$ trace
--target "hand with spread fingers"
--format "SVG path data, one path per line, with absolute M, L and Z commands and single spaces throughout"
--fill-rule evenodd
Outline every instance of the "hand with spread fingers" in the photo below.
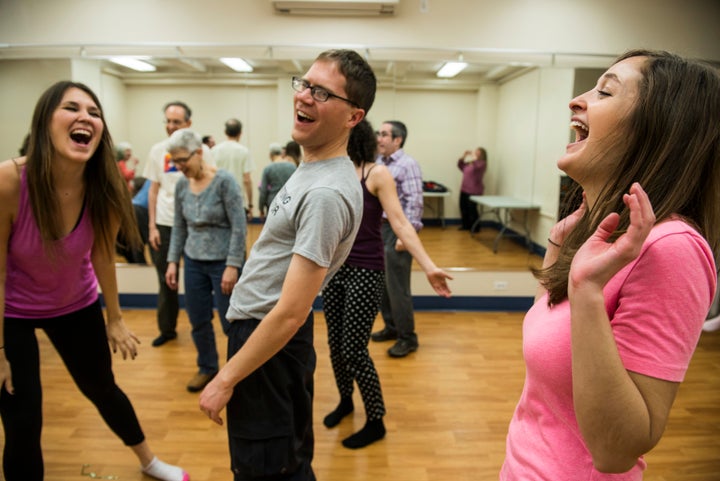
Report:
M 119 347 L 124 361 L 128 356 L 133 360 L 137 355 L 137 344 L 141 343 L 136 335 L 128 329 L 122 319 L 118 319 L 107 323 L 107 330 L 108 340 L 113 353 L 116 353 Z
M 626 232 L 612 242 L 608 242 L 618 225 L 620 216 L 616 213 L 609 214 L 600 224 L 593 235 L 582 245 L 574 257 L 571 266 L 568 288 L 568 292 L 571 297 L 573 289 L 584 283 L 594 283 L 600 290 L 621 269 L 639 255 L 643 244 L 655 223 L 655 215 L 650 201 L 647 194 L 637 182 L 631 186 L 629 193 L 623 196 L 623 201 L 630 211 L 630 224 Z

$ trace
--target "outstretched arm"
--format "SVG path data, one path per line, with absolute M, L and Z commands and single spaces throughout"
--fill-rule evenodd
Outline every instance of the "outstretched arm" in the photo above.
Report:
M 429 282 L 438 295 L 450 298 L 451 292 L 446 280 L 452 280 L 452 276 L 436 266 L 424 248 L 420 239 L 415 229 L 404 214 L 399 201 L 394 180 L 386 167 L 378 165 L 373 168 L 368 177 L 367 185 L 373 195 L 378 197 L 394 232 L 421 267 L 425 273 Z

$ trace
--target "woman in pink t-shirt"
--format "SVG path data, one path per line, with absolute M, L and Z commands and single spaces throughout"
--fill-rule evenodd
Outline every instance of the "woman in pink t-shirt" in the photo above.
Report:
M 535 304 L 527 313 L 523 327 L 523 352 L 526 363 L 526 383 L 509 427 L 506 458 L 499 477 L 502 481 L 567 480 L 641 481 L 645 464 L 643 458 L 661 439 L 676 394 L 692 356 L 716 288 L 716 266 L 720 244 L 720 128 L 720 75 L 711 67 L 663 52 L 633 51 L 622 55 L 600 78 L 595 88 L 571 100 L 571 127 L 576 133 L 557 166 L 578 183 L 576 210 L 552 227 L 542 269 L 535 273 L 541 284 Z

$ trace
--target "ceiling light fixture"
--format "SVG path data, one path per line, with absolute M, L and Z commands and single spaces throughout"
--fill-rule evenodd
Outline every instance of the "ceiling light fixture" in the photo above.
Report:
M 147 60 L 151 57 L 141 57 L 121 56 L 118 57 L 111 57 L 108 59 L 112 62 L 140 72 L 151 72 L 156 71 L 156 67 L 153 65 L 143 60 Z
M 219 60 L 226 65 L 235 71 L 240 72 L 252 72 L 253 68 L 248 62 L 241 58 L 230 58 L 226 57 L 224 58 L 220 58 Z
M 455 76 L 467 67 L 469 65 L 463 61 L 452 61 L 450 62 L 446 62 L 436 73 L 437 77 L 446 78 L 450 78 Z

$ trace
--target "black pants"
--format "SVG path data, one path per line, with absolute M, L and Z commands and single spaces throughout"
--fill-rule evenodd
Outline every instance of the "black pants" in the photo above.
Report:
M 43 329 L 59 354 L 80 391 L 95 405 L 104 420 L 116 435 L 128 446 L 138 445 L 145 439 L 131 403 L 115 382 L 111 364 L 111 358 L 100 301 L 96 301 L 88 307 L 67 315 L 49 319 L 22 319 L 5 317 L 4 335 L 6 356 L 11 365 L 14 394 L 10 395 L 4 388 L 0 393 L 0 409 L 5 435 L 3 466 L 6 481 L 42 481 L 44 470 L 41 446 L 42 412 L 42 392 L 40 374 L 39 350 L 35 329 Z
M 364 405 L 367 420 L 372 421 L 382 419 L 386 412 L 379 377 L 368 349 L 372 326 L 378 313 L 381 296 L 385 288 L 384 271 L 361 268 L 344 264 L 323 290 L 323 307 L 325 314 L 330 357 L 337 387 L 341 398 L 352 398 L 354 383 L 357 383 Z
M 311 311 L 305 323 L 288 343 L 267 362 L 235 386 L 233 394 L 227 406 L 227 425 L 232 469 L 235 481 L 263 480 L 304 481 L 314 481 L 315 477 L 311 467 L 314 450 L 314 438 L 312 426 L 312 407 L 316 358 L 313 342 L 313 315 Z M 248 319 L 231 322 L 228 343 L 228 359 L 241 348 L 258 325 L 260 320 Z
M 472 228 L 473 224 L 475 223 L 479 216 L 477 209 L 477 204 L 470 199 L 471 194 L 461 192 L 460 195 L 459 205 L 461 214 L 461 227 L 468 230 Z
M 177 320 L 179 311 L 179 300 L 178 291 L 168 287 L 165 281 L 165 275 L 167 268 L 167 258 L 171 237 L 172 228 L 168 226 L 158 225 L 161 240 L 161 244 L 158 251 L 151 248 L 151 257 L 157 273 L 159 288 L 157 303 L 157 322 L 160 333 L 168 337 L 174 337 L 176 333 Z
M 145 256 L 145 247 L 148 243 L 148 214 L 149 216 L 147 207 L 135 204 L 133 204 L 136 219 L 142 242 L 142 246 L 137 249 L 132 249 L 126 246 L 124 239 L 119 238 L 117 252 L 124 257 L 129 263 L 146 265 L 147 263 Z

